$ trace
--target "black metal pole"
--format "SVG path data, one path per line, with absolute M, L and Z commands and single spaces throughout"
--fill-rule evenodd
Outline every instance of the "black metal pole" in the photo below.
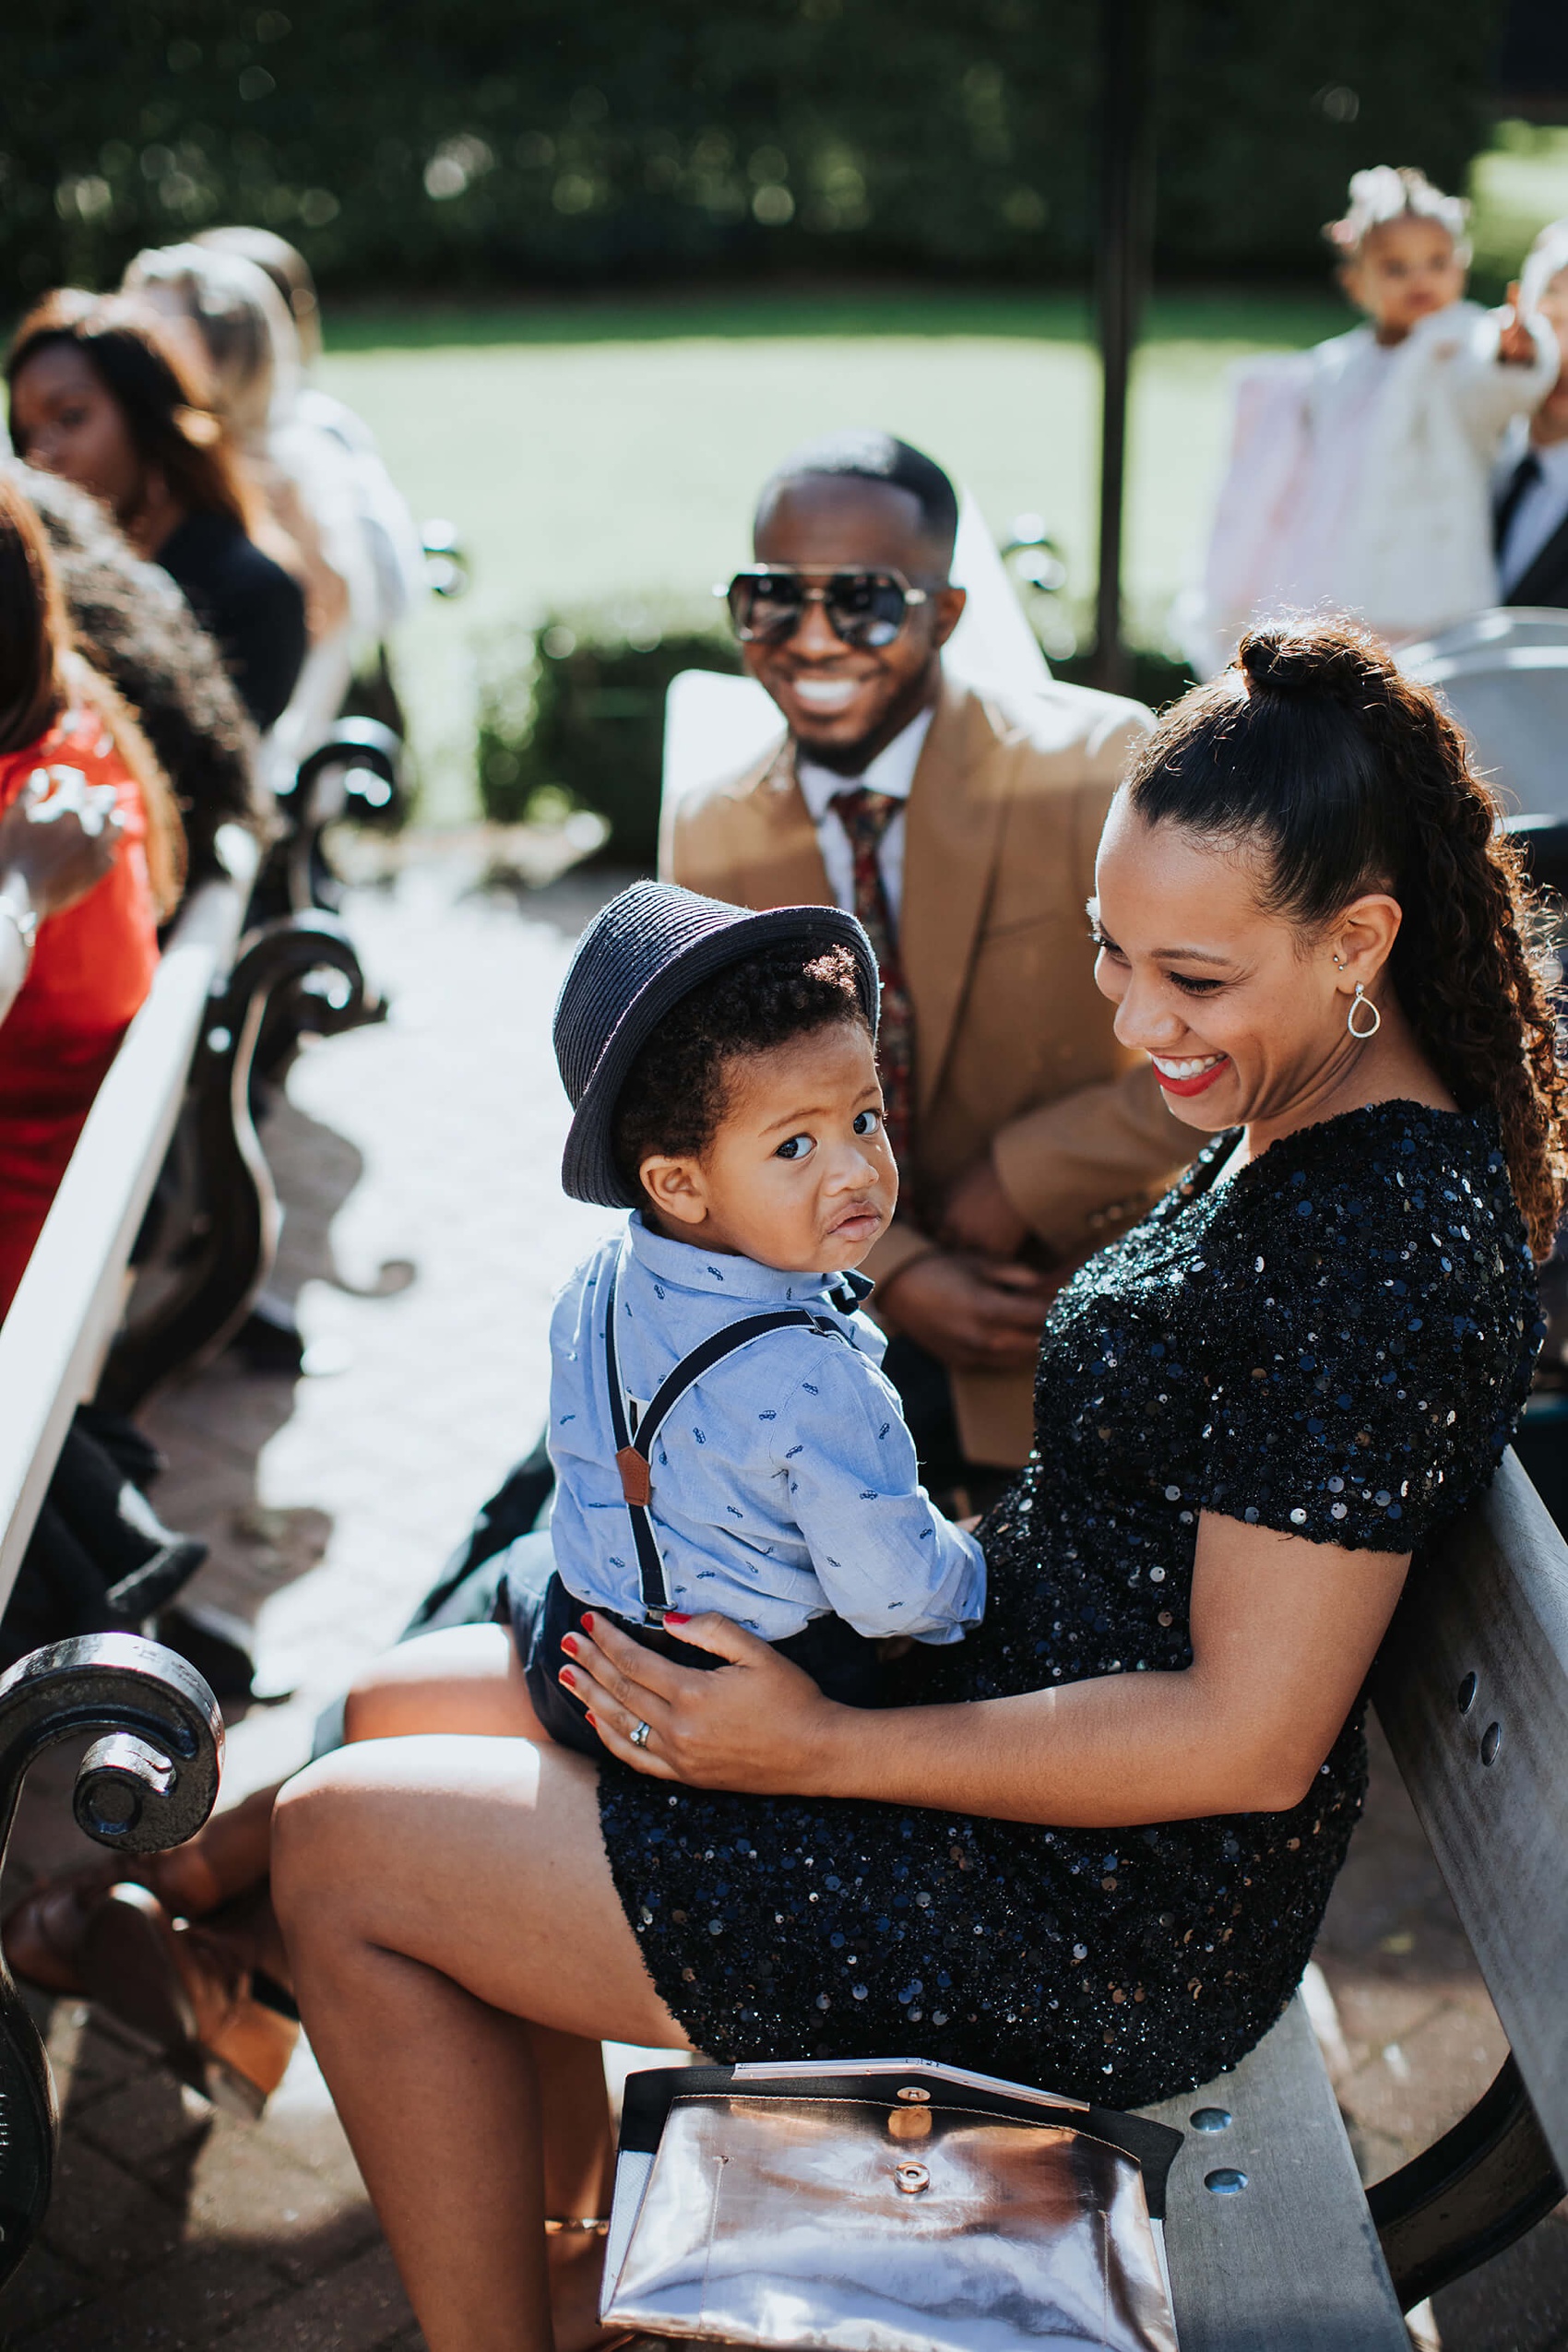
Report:
M 1152 0 L 1101 0 L 1099 199 L 1098 232 L 1098 318 L 1103 377 L 1100 500 L 1094 674 L 1096 683 L 1111 691 L 1126 691 L 1132 662 L 1123 636 L 1122 571 L 1129 377 L 1148 270 L 1152 235 L 1149 35 Z

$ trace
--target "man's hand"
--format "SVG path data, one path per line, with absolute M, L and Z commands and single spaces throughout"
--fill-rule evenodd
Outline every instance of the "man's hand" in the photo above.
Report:
M 1041 1276 L 1022 1265 L 961 1253 L 933 1253 L 913 1262 L 878 1289 L 877 1303 L 891 1328 L 911 1338 L 940 1360 L 955 1369 L 1004 1371 L 1033 1366 L 1045 1314 L 1059 1284 L 1055 1275 Z
M 972 1252 L 998 1260 L 1014 1260 L 1028 1237 L 1030 1229 L 1007 1198 L 989 1153 L 972 1164 L 951 1189 L 941 1221 L 940 1236 L 952 1250 Z

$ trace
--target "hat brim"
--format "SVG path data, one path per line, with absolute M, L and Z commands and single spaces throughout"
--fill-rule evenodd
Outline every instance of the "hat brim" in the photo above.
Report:
M 879 1010 L 880 980 L 867 935 L 856 918 L 833 906 L 804 906 L 750 913 L 702 938 L 661 969 L 632 999 L 613 1030 L 576 1110 L 564 1147 L 562 1186 L 570 1198 L 610 1207 L 633 1208 L 641 1206 L 641 1192 L 627 1187 L 616 1168 L 611 1145 L 616 1102 L 635 1061 L 659 1022 L 690 991 L 725 968 L 773 946 L 798 946 L 807 952 L 842 944 L 853 955 L 861 1005 L 874 1038 Z

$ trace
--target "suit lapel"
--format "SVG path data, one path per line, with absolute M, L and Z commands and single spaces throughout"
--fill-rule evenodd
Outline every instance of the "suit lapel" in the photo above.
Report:
M 1566 516 L 1503 600 L 1509 606 L 1557 605 L 1568 602 L 1568 516 Z
M 998 743 L 994 724 L 984 702 L 970 690 L 946 680 L 912 783 L 907 822 L 899 951 L 915 1016 L 917 1102 L 923 1113 L 935 1096 L 965 992 L 989 898 L 1006 798 L 990 755 Z
M 744 903 L 756 908 L 834 903 L 815 829 L 796 778 L 794 745 L 787 736 L 755 778 L 737 787 L 737 797 L 754 824 L 748 826 Z

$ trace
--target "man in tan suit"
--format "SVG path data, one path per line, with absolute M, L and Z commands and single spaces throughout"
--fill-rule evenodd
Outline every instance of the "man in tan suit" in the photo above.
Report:
M 765 488 L 754 522 L 755 565 L 736 576 L 730 600 L 747 666 L 778 706 L 788 731 L 776 750 L 742 774 L 683 800 L 667 820 L 660 872 L 695 890 L 753 908 L 835 900 L 861 915 L 885 972 L 883 1079 L 904 1182 L 898 1218 L 869 1260 L 879 1315 L 894 1336 L 885 1367 L 903 1395 L 931 1483 L 983 1503 L 1032 1443 L 1031 1374 L 1044 1311 L 1067 1270 L 1134 1218 L 1190 1155 L 1187 1138 L 1165 1109 L 1146 1060 L 1117 1047 L 1111 1006 L 1096 990 L 1085 909 L 1101 825 L 1131 745 L 1150 722 L 1141 706 L 1061 683 L 1008 704 L 944 678 L 940 650 L 962 613 L 965 593 L 948 583 L 958 510 L 951 483 L 932 461 L 885 434 L 854 433 L 798 451 Z

